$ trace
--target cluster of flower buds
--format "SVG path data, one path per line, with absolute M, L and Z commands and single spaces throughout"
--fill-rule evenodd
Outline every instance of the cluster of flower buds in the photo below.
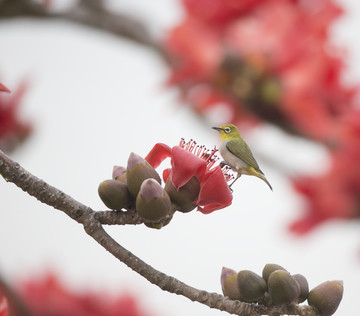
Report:
M 307 280 L 303 275 L 299 274 L 292 275 L 281 266 L 277 264 L 266 264 L 262 272 L 261 276 L 249 270 L 242 270 L 238 273 L 231 269 L 223 267 L 221 275 L 221 282 L 223 294 L 233 300 L 238 300 L 249 303 L 257 303 L 269 306 L 296 303 L 301 303 L 307 300 L 308 304 L 315 308 L 321 316 L 327 316 L 333 315 L 337 309 L 343 296 L 343 285 L 342 281 L 328 281 L 321 284 L 309 291 L 309 286 Z
M 164 189 L 161 185 L 161 178 L 155 169 L 144 159 L 135 153 L 131 153 L 128 160 L 127 168 L 115 166 L 113 172 L 112 179 L 103 181 L 98 188 L 99 196 L 106 206 L 113 210 L 130 209 L 135 209 L 148 227 L 159 229 L 169 223 L 173 215 L 174 211 L 189 212 L 198 206 L 194 202 L 197 198 L 199 193 L 200 187 L 199 181 L 194 177 L 185 185 L 178 190 L 174 186 L 168 177 Z

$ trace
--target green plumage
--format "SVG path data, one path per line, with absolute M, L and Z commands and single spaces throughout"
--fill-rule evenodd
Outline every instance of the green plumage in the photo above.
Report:
M 252 167 L 257 171 L 263 174 L 263 173 L 260 169 L 249 147 L 243 139 L 242 139 L 235 141 L 236 140 L 231 140 L 227 142 L 226 146 L 229 151 L 234 155 L 242 160 L 248 165 Z M 241 142 L 241 144 L 239 147 L 239 142 Z
M 229 124 L 219 127 L 212 127 L 220 133 L 221 139 L 222 141 L 219 148 L 220 153 L 224 159 L 224 163 L 231 167 L 235 171 L 237 172 L 237 176 L 234 181 L 230 184 L 230 188 L 236 180 L 243 174 L 252 175 L 257 177 L 263 180 L 269 187 L 272 191 L 272 187 L 261 170 L 251 151 L 251 150 L 241 136 L 237 128 L 233 124 Z

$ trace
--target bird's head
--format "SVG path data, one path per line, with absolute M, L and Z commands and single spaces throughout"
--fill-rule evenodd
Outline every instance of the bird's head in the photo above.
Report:
M 211 127 L 214 129 L 218 131 L 221 137 L 221 140 L 234 139 L 236 139 L 240 137 L 240 134 L 236 126 L 232 124 L 228 124 L 220 127 Z

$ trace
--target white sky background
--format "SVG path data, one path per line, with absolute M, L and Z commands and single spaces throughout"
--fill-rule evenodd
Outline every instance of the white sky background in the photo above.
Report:
M 14 91 L 22 79 L 27 78 L 31 85 L 23 101 L 24 115 L 34 122 L 36 130 L 30 139 L 11 156 L 29 171 L 83 203 L 97 210 L 106 209 L 97 195 L 98 184 L 103 180 L 110 178 L 113 165 L 126 165 L 128 156 L 132 151 L 145 156 L 157 141 L 176 146 L 181 136 L 211 147 L 220 142 L 210 122 L 207 126 L 178 102 L 176 90 L 170 91 L 162 88 L 168 72 L 158 57 L 146 49 L 131 42 L 97 31 L 68 23 L 19 19 L 8 22 L 0 21 L 0 80 Z M 282 176 L 265 161 L 257 160 L 274 188 L 274 193 L 259 179 L 244 176 L 234 186 L 234 200 L 232 206 L 208 215 L 195 212 L 175 215 L 171 223 L 160 231 L 141 226 L 130 227 L 114 226 L 106 229 L 116 240 L 155 268 L 175 277 L 199 289 L 221 293 L 219 277 L 222 265 L 236 270 L 249 269 L 260 274 L 265 263 L 279 263 L 293 273 L 303 273 L 313 288 L 325 280 L 344 279 L 345 290 L 344 297 L 336 316 L 358 315 L 358 292 L 360 281 L 359 226 L 357 222 L 329 222 L 305 237 L 297 238 L 288 234 L 287 225 L 300 215 L 305 203 L 292 190 L 287 179 Z M 13 185 L 0 180 L 0 273 L 10 281 L 30 275 L 40 275 L 49 270 L 57 272 L 66 283 L 80 289 L 116 293 L 129 290 L 135 293 L 154 315 L 165 316 L 202 315 L 213 316 L 225 314 L 179 296 L 163 292 L 119 262 L 85 234 L 81 226 L 62 213 L 38 202 Z M 277 161 L 294 170 L 314 171 L 326 165 L 326 157 L 321 149 L 312 144 L 288 139 L 272 128 L 265 128 L 245 137 L 255 152 L 276 157 Z M 158 0 L 154 2 L 122 0 L 113 2 L 115 7 L 143 19 L 159 36 L 179 19 L 182 13 L 177 0 Z M 354 0 L 343 0 L 342 5 L 349 10 L 333 30 L 334 38 L 349 49 L 347 80 L 360 83 L 360 48 L 358 38 L 360 26 L 360 4 Z

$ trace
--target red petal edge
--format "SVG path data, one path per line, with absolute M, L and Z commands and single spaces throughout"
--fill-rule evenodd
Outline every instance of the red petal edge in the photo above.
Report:
M 208 214 L 212 212 L 226 207 L 231 205 L 233 197 L 231 191 L 228 186 L 220 167 L 216 167 L 208 176 L 205 182 L 202 186 L 200 191 L 198 200 L 195 202 L 198 206 L 198 210 L 204 214 Z
M 7 87 L 0 83 L 0 91 L 3 92 L 8 92 L 9 94 L 10 91 Z
M 161 143 L 156 143 L 145 158 L 146 162 L 147 160 L 153 168 L 157 168 L 161 163 L 164 160 L 169 157 L 171 157 L 171 147 L 165 144 Z

